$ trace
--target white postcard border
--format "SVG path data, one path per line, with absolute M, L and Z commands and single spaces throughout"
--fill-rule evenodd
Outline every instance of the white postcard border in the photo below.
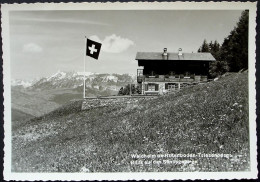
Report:
M 256 30 L 256 2 L 165 2 L 161 3 L 155 2 L 140 2 L 136 3 L 132 2 L 124 3 L 98 3 L 95 2 L 91 3 L 46 3 L 24 4 L 2 4 L 1 8 L 2 16 L 3 63 L 4 103 L 4 128 L 5 132 L 4 145 L 4 180 L 61 180 L 123 180 L 147 180 L 151 179 L 158 180 L 165 180 L 180 179 L 184 180 L 189 179 L 253 179 L 257 178 L 257 162 L 256 158 L 257 154 L 256 141 L 257 143 L 256 132 L 256 95 L 255 84 L 256 80 L 255 75 L 256 70 L 255 69 L 256 56 L 255 52 L 256 48 L 255 42 Z M 249 91 L 249 118 L 250 140 L 250 158 L 251 172 L 159 172 L 140 173 L 135 172 L 127 173 L 124 172 L 120 173 L 11 173 L 11 166 L 11 100 L 10 58 L 9 31 L 9 16 L 8 12 L 14 10 L 73 10 L 130 10 L 134 9 L 139 10 L 234 10 L 249 9 Z

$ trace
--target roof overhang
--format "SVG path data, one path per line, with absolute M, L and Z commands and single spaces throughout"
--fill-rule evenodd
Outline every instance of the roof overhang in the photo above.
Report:
M 182 53 L 182 55 L 178 55 L 178 53 L 167 53 L 167 56 L 165 56 L 160 52 L 137 52 L 135 60 L 153 60 L 158 61 L 162 60 L 175 61 L 181 60 L 188 61 L 206 61 L 210 62 L 212 61 L 216 61 L 216 60 L 212 55 L 211 53 Z

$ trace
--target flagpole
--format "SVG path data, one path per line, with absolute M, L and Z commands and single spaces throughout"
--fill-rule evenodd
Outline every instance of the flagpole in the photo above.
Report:
M 84 74 L 83 87 L 83 100 L 85 97 L 85 73 L 86 69 L 85 71 L 86 62 L 85 64 L 86 56 L 86 49 L 87 49 L 86 45 L 87 47 L 86 40 L 87 42 L 86 37 L 85 35 L 84 48 Z

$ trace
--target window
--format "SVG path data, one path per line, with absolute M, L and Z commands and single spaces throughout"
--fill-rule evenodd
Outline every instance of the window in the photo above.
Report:
M 159 89 L 159 85 L 157 84 L 146 84 L 145 86 L 145 90 L 148 91 L 158 91 Z
M 148 87 L 148 91 L 155 91 L 155 84 L 149 84 Z
M 168 83 L 167 86 L 165 84 L 165 89 L 169 91 L 179 90 L 178 89 L 178 84 L 176 83 Z

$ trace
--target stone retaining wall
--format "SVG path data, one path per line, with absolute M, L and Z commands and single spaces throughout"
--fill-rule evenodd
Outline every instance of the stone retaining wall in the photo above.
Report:
M 136 97 L 112 97 L 94 98 L 85 98 L 82 104 L 82 110 L 86 110 L 101 107 L 106 107 L 111 106 L 116 104 L 117 105 L 121 105 L 134 103 L 143 100 L 149 100 L 154 98 L 156 97 L 151 96 L 149 97 L 145 96 L 143 97 L 140 96 Z

